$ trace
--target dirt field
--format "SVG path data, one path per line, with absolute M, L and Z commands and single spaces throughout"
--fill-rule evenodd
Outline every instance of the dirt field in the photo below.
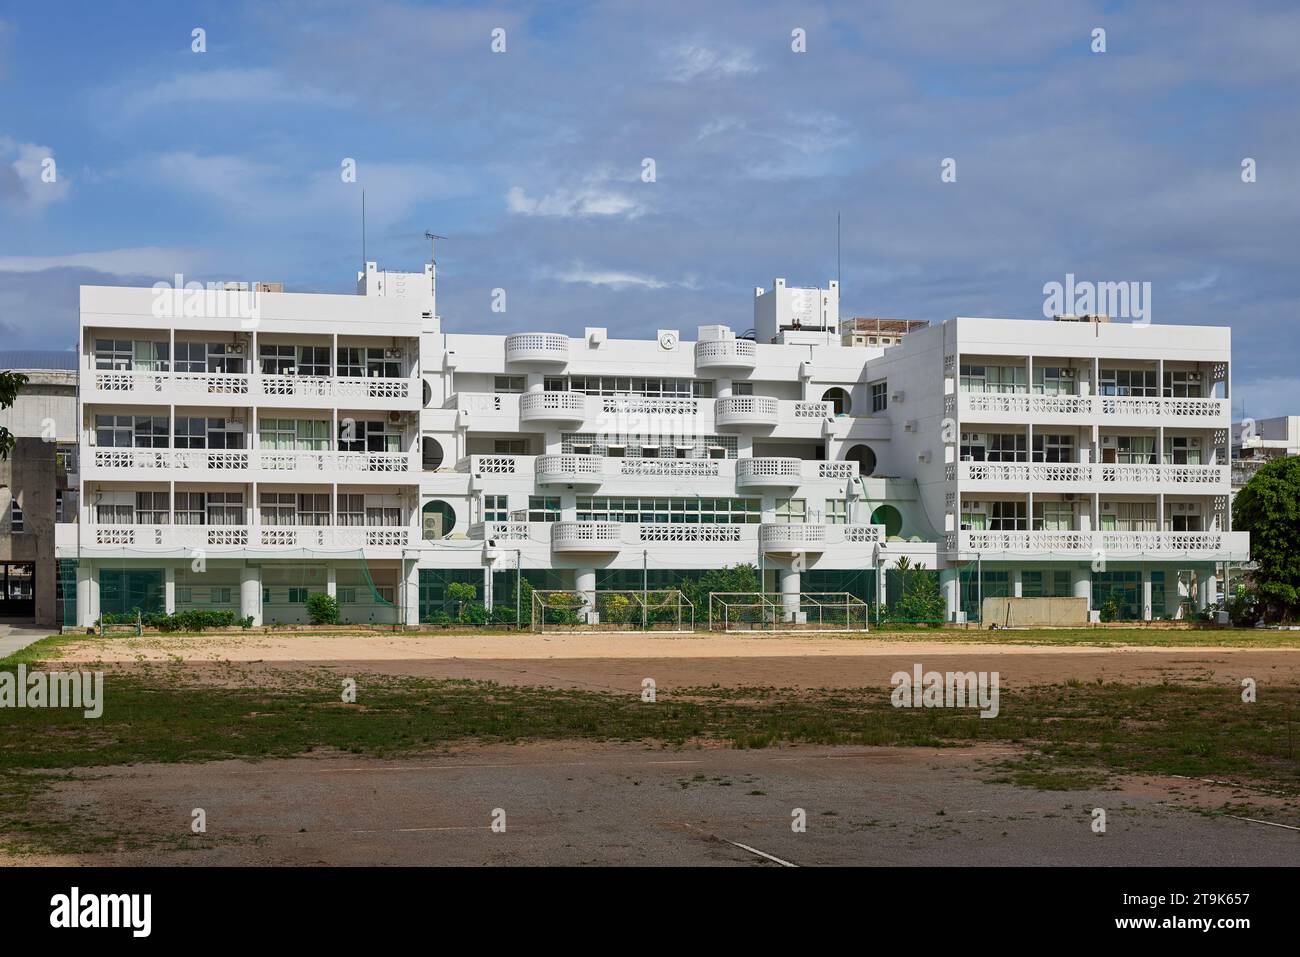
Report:
M 320 665 L 346 672 L 492 680 L 505 684 L 634 691 L 649 676 L 663 689 L 694 686 L 811 688 L 888 685 L 891 674 L 920 662 L 927 670 L 998 671 L 1005 685 L 1053 684 L 1073 679 L 1144 683 L 1191 680 L 1237 685 L 1244 676 L 1260 682 L 1300 683 L 1300 649 L 1188 648 L 1101 648 L 1078 645 L 1022 645 L 911 640 L 901 643 L 877 639 L 847 639 L 824 636 L 755 638 L 730 635 L 659 637 L 619 635 L 377 636 L 311 636 L 295 634 L 201 637 L 150 636 L 91 639 L 67 647 L 62 662 L 185 662 L 196 665 L 225 662 L 254 665 L 254 669 Z
M 96 853 L 9 859 L 9 864 L 429 865 L 866 865 L 1073 864 L 1294 865 L 1300 852 L 1300 833 L 1197 812 L 1197 807 L 1250 796 L 1233 789 L 1171 779 L 1134 779 L 1117 788 L 1063 793 L 1020 788 L 996 782 L 986 765 L 1014 751 L 1004 747 L 937 749 L 786 747 L 757 752 L 726 749 L 663 750 L 632 746 L 556 743 L 455 749 L 452 753 L 395 761 L 319 756 L 260 762 L 228 761 L 197 765 L 145 765 L 76 773 L 47 796 L 60 815 L 95 809 L 105 830 L 119 835 L 119 846 Z M 205 811 L 207 832 L 194 836 L 189 828 L 195 807 Z M 800 834 L 791 828 L 793 809 L 803 808 L 808 828 Z M 1106 833 L 1092 832 L 1093 809 L 1106 810 Z M 490 828 L 497 808 L 505 813 L 505 833 Z

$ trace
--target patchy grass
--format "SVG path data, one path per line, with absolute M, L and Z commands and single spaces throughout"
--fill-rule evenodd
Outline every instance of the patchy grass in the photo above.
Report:
M 71 646 L 92 640 L 87 635 L 68 634 L 64 635 L 51 635 L 35 642 L 20 650 L 0 659 L 0 669 L 11 669 L 20 664 L 31 665 L 42 662 L 56 661 L 61 658 L 64 650 Z

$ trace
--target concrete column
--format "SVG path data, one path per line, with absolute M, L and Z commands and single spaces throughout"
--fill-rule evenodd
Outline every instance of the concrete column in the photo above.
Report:
M 715 389 L 715 398 L 731 397 L 733 391 L 733 381 L 729 378 L 720 378 L 716 380 Z
M 175 566 L 168 565 L 164 567 L 164 612 L 169 615 L 176 613 L 176 605 L 175 596 L 176 592 L 175 573 Z
M 801 572 L 786 568 L 778 569 L 779 582 L 784 620 L 793 622 L 798 620 L 800 610 Z
M 1018 598 L 1023 597 L 1023 585 L 1022 570 L 1019 568 L 1013 568 L 1010 572 L 1010 580 L 1012 591 L 1012 596 Z
M 1090 611 L 1092 607 L 1091 574 L 1089 569 L 1071 569 L 1071 585 L 1073 597 L 1086 599 Z
M 960 608 L 960 592 L 959 571 L 955 568 L 940 569 L 940 585 L 945 602 L 945 619 L 950 622 L 955 621 Z
M 326 564 L 326 594 L 331 597 L 337 598 L 337 567 L 332 563 Z
M 1143 568 L 1141 572 L 1141 586 L 1142 620 L 1149 621 L 1153 620 L 1152 589 L 1152 584 L 1151 573 L 1149 569 Z
M 77 566 L 76 601 L 77 605 L 76 620 L 80 627 L 90 627 L 98 616 L 98 607 L 97 582 L 93 562 L 81 559 Z
M 1197 585 L 1196 608 L 1200 610 L 1204 610 L 1213 602 L 1217 600 L 1217 584 L 1213 569 L 1197 569 L 1195 573 Z
M 581 595 L 583 602 L 579 612 L 582 621 L 587 621 L 589 616 L 595 613 L 594 594 L 596 587 L 596 574 L 594 569 L 586 568 L 580 568 L 575 571 L 575 590 Z
M 419 571 L 418 562 L 411 560 L 406 568 L 408 560 L 403 559 L 403 569 L 404 575 L 402 591 L 403 610 L 403 623 L 410 628 L 419 624 Z
M 263 624 L 261 603 L 262 593 L 260 567 L 245 564 L 240 570 L 240 616 L 246 618 L 252 616 L 254 626 Z

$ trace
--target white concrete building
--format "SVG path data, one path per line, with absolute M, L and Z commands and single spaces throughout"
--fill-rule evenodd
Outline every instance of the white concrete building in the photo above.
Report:
M 1094 608 L 1114 596 L 1130 617 L 1170 617 L 1212 598 L 1214 564 L 1248 559 L 1248 538 L 1228 528 L 1229 330 L 1216 328 L 958 318 L 907 333 L 887 348 L 846 346 L 838 325 L 838 288 L 791 291 L 781 279 L 755 295 L 753 340 L 724 325 L 658 330 L 653 339 L 614 339 L 602 328 L 497 335 L 443 332 L 435 308 L 434 273 L 384 273 L 369 263 L 354 296 L 261 292 L 257 303 L 160 304 L 151 289 L 82 287 L 81 522 L 59 526 L 59 557 L 77 563 L 77 625 L 129 608 L 227 607 L 262 622 L 305 620 L 305 596 L 323 590 L 339 597 L 345 620 L 418 623 L 444 612 L 449 582 L 471 582 L 483 603 L 513 612 L 517 574 L 538 588 L 663 589 L 704 570 L 752 562 L 772 593 L 848 591 L 873 601 L 901 556 L 940 572 L 950 618 L 977 614 L 980 595 L 1084 595 Z
M 1275 459 L 1300 455 L 1300 414 L 1234 422 L 1232 429 L 1232 486 L 1234 492 L 1244 486 L 1261 466 Z

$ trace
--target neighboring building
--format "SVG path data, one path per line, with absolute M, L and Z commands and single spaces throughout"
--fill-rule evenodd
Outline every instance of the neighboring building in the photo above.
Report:
M 1234 493 L 1248 483 L 1259 467 L 1277 458 L 1300 455 L 1300 416 L 1282 416 L 1258 420 L 1245 420 L 1234 423 L 1232 427 L 1232 487 Z
M 901 556 L 939 571 L 950 617 L 978 614 L 979 596 L 1083 596 L 1096 608 L 1113 597 L 1130 618 L 1172 617 L 1213 599 L 1214 564 L 1248 558 L 1248 536 L 1228 530 L 1229 332 L 1218 328 L 960 318 L 903 330 L 891 346 L 846 347 L 838 319 L 838 288 L 755 290 L 754 339 L 738 338 L 727 325 L 702 326 L 694 343 L 668 328 L 647 340 L 612 339 L 604 328 L 500 335 L 443 332 L 435 308 L 434 273 L 381 273 L 372 262 L 359 277 L 357 296 L 262 292 L 253 311 L 218 299 L 193 309 L 160 309 L 152 289 L 82 287 L 81 526 L 59 526 L 59 557 L 76 563 L 78 625 L 134 608 L 228 607 L 263 623 L 304 621 L 306 595 L 322 590 L 338 596 L 346 620 L 417 623 L 448 609 L 446 585 L 469 581 L 487 605 L 514 608 L 517 575 L 537 588 L 604 589 L 668 588 L 703 571 L 744 562 L 759 565 L 773 594 L 847 591 L 871 601 Z
M 910 332 L 929 326 L 928 320 L 909 320 L 887 319 L 875 317 L 857 317 L 843 320 L 840 324 L 841 341 L 844 346 L 865 347 L 890 347 L 902 341 L 902 337 Z
M 7 460 L 0 460 L 0 619 L 30 621 L 43 626 L 56 626 L 63 620 L 56 607 L 60 589 L 55 552 L 55 523 L 76 521 L 77 510 L 76 354 L 72 352 L 10 352 L 0 352 L 0 370 L 21 372 L 29 378 L 12 407 L 0 411 L 0 422 L 17 440 Z

